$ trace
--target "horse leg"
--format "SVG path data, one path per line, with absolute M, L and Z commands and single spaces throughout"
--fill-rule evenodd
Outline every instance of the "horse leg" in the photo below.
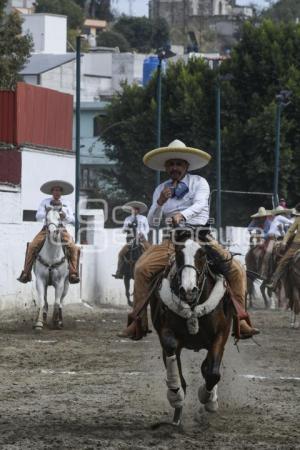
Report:
M 180 351 L 178 348 L 178 342 L 171 330 L 163 330 L 160 336 L 161 343 L 163 348 L 163 354 L 167 375 L 166 383 L 168 388 L 167 395 L 168 400 L 172 408 L 174 408 L 173 425 L 179 425 L 181 421 L 183 405 L 185 396 L 186 384 L 182 374 L 180 356 Z
M 37 331 L 41 331 L 43 328 L 43 312 L 42 303 L 46 295 L 46 290 L 45 285 L 42 279 L 41 278 L 37 278 L 36 285 L 36 289 L 38 297 L 38 310 L 35 323 L 33 328 Z
M 292 305 L 293 323 L 293 327 L 294 329 L 298 329 L 300 325 L 299 320 L 299 314 L 300 304 L 299 291 L 297 287 L 295 286 L 294 285 L 292 292 L 293 298 Z
M 43 316 L 43 324 L 44 326 L 47 325 L 47 317 L 48 309 L 47 292 L 47 286 L 46 286 L 44 295 L 44 299 Z
M 124 282 L 126 294 L 127 302 L 130 307 L 134 306 L 133 305 L 133 303 L 130 298 L 130 278 L 128 276 L 124 276 Z
M 270 306 L 269 302 L 267 298 L 265 290 L 266 290 L 266 283 L 264 280 L 261 284 L 260 288 L 262 296 L 263 296 L 263 299 L 265 304 L 265 308 L 268 309 Z
M 200 401 L 208 412 L 216 412 L 218 409 L 218 404 L 217 385 L 220 379 L 220 366 L 224 350 L 225 344 L 227 340 L 228 335 L 219 334 L 213 344 L 210 350 L 209 350 L 206 358 L 203 362 L 201 368 L 202 374 L 205 380 L 205 384 L 199 388 L 198 397 Z
M 61 329 L 62 327 L 62 311 L 61 306 L 62 308 L 61 301 L 65 288 L 65 284 L 64 280 L 61 280 L 55 287 L 55 301 L 54 305 L 52 323 L 53 321 L 53 327 L 56 329 Z

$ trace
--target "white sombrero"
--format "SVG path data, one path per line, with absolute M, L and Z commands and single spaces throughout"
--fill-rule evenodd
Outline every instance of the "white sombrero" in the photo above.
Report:
M 52 193 L 52 189 L 55 187 L 60 187 L 62 190 L 62 194 L 64 195 L 68 195 L 72 193 L 74 189 L 72 185 L 72 184 L 62 180 L 54 180 L 46 182 L 42 185 L 40 189 L 43 193 L 51 195 Z
M 258 212 L 250 216 L 251 218 L 266 217 L 271 215 L 273 213 L 269 210 L 267 210 L 263 207 L 260 207 L 258 210 Z
M 295 216 L 300 216 L 300 210 L 296 209 L 296 207 L 291 210 L 291 214 Z
M 155 170 L 161 171 L 165 171 L 165 165 L 166 161 L 173 159 L 179 159 L 187 161 L 189 164 L 189 170 L 194 170 L 199 169 L 203 167 L 208 164 L 211 158 L 209 154 L 202 150 L 186 146 L 182 141 L 176 139 L 170 143 L 167 147 L 163 147 L 155 149 L 145 154 L 143 160 L 144 164 L 148 167 Z
M 291 209 L 288 209 L 283 207 L 279 205 L 280 206 L 278 206 L 274 209 L 271 211 L 272 215 L 289 214 L 291 213 Z
M 137 201 L 131 201 L 129 202 L 128 202 L 124 205 L 123 205 L 122 209 L 127 212 L 131 212 L 133 207 L 139 209 L 141 214 L 146 213 L 148 209 L 147 205 L 145 203 Z

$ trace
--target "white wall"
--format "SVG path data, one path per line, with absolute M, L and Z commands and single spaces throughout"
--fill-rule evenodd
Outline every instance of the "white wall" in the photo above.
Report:
M 25 14 L 21 16 L 24 20 L 22 25 L 23 33 L 29 33 L 33 36 L 34 50 L 35 53 L 43 53 L 62 54 L 66 53 L 67 31 L 67 19 L 65 16 L 61 16 L 41 13 L 42 14 Z
M 43 150 L 36 150 L 23 148 L 22 153 L 22 176 L 21 180 L 22 188 L 22 209 L 29 210 L 36 210 L 38 206 L 45 196 L 40 190 L 40 186 L 47 181 L 54 179 L 61 179 L 69 182 L 75 187 L 75 154 L 70 152 L 69 154 Z M 67 197 L 74 207 L 75 201 L 74 193 Z
M 40 81 L 41 86 L 59 91 L 65 93 L 73 95 L 75 100 L 76 78 L 76 61 L 71 61 L 71 62 L 64 64 L 45 73 L 41 74 Z

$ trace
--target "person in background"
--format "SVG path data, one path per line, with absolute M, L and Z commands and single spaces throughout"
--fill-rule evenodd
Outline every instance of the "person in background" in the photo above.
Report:
M 138 243 L 139 242 L 142 246 L 144 251 L 150 247 L 150 243 L 148 242 L 149 226 L 147 218 L 143 215 L 147 212 L 148 208 L 144 203 L 136 201 L 132 201 L 127 203 L 123 207 L 123 211 L 131 211 L 131 215 L 126 218 L 124 222 L 122 232 L 128 234 L 127 238 L 127 242 L 128 242 L 136 237 Z M 123 247 L 120 251 L 118 257 L 118 264 L 116 273 L 111 276 L 117 279 L 123 279 L 124 258 L 129 251 L 129 247 L 128 243 L 123 246 Z

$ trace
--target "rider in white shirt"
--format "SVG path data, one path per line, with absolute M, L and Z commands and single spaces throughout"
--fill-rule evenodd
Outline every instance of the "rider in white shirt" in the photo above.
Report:
M 285 234 L 286 226 L 292 225 L 292 220 L 286 217 L 291 211 L 279 205 L 276 209 L 272 210 L 273 219 L 270 225 L 270 227 L 266 235 L 266 247 L 265 252 L 263 256 L 261 267 L 261 277 L 266 280 L 269 278 L 271 269 L 271 261 L 274 247 L 276 240 L 283 238 Z
M 217 254 L 222 260 L 226 261 L 227 272 L 226 277 L 233 293 L 233 297 L 242 310 L 240 324 L 240 334 L 242 338 L 248 338 L 260 332 L 251 326 L 249 317 L 245 311 L 246 275 L 242 265 L 208 233 L 209 205 L 210 190 L 207 181 L 201 176 L 190 174 L 188 170 L 195 170 L 203 167 L 210 161 L 210 155 L 201 150 L 186 146 L 182 141 L 175 140 L 166 147 L 152 150 L 144 156 L 144 164 L 154 170 L 166 171 L 169 176 L 169 180 L 159 185 L 155 190 L 153 196 L 153 202 L 148 215 L 150 226 L 159 226 L 162 220 L 172 218 L 173 224 L 178 225 L 183 222 L 193 226 L 204 233 L 212 254 Z M 152 246 L 138 261 L 135 267 L 134 302 L 133 317 L 142 307 L 149 294 L 154 276 L 164 269 L 169 263 L 170 255 L 174 254 L 175 249 L 170 239 L 165 239 L 162 244 Z M 118 336 L 133 338 L 140 338 L 148 332 L 147 314 L 145 308 L 141 314 L 141 337 L 135 320 Z
M 136 201 L 132 201 L 127 203 L 123 206 L 123 210 L 126 211 L 130 210 L 132 214 L 125 219 L 124 224 L 122 229 L 123 233 L 127 233 L 127 244 L 123 246 L 118 256 L 118 265 L 116 273 L 112 275 L 117 279 L 123 279 L 124 273 L 123 274 L 124 266 L 124 258 L 129 250 L 129 243 L 134 239 L 137 244 L 141 244 L 143 251 L 147 250 L 150 246 L 149 241 L 148 243 L 149 226 L 147 218 L 142 214 L 147 212 L 147 207 L 144 203 Z
M 36 214 L 36 220 L 42 222 L 43 222 L 43 228 L 28 245 L 25 258 L 24 268 L 18 280 L 23 283 L 29 282 L 32 278 L 31 273 L 33 265 L 37 256 L 44 244 L 47 234 L 47 230 L 45 221 L 47 213 L 47 208 L 55 206 L 60 208 L 61 234 L 62 242 L 67 249 L 67 253 L 69 264 L 69 279 L 70 283 L 74 284 L 79 282 L 78 270 L 79 250 L 72 238 L 66 229 L 65 226 L 74 222 L 74 214 L 70 202 L 61 198 L 64 195 L 68 195 L 72 193 L 73 187 L 70 183 L 60 180 L 54 180 L 43 184 L 40 189 L 43 193 L 53 195 L 41 201 Z

